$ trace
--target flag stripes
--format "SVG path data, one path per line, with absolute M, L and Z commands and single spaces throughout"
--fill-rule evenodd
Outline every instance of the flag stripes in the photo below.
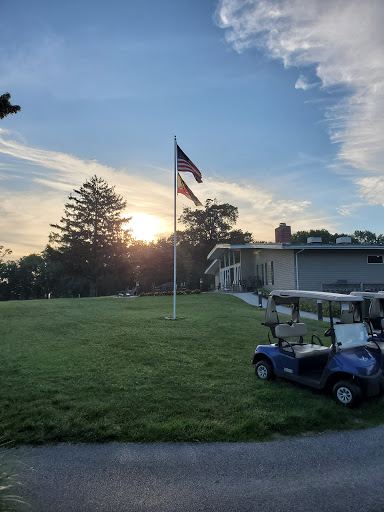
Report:
M 198 183 L 202 183 L 202 178 L 201 174 L 199 170 L 193 163 L 180 148 L 177 144 L 177 167 L 179 172 L 191 172 L 194 176 L 196 180 Z

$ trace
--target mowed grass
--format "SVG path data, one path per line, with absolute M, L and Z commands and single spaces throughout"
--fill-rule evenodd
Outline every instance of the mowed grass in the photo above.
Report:
M 12 441 L 14 445 L 74 442 L 245 441 L 271 440 L 281 435 L 292 435 L 329 430 L 367 427 L 384 422 L 383 398 L 371 399 L 358 409 L 351 410 L 336 403 L 329 396 L 280 379 L 273 382 L 262 382 L 256 378 L 251 362 L 256 345 L 267 342 L 267 328 L 261 326 L 264 313 L 233 296 L 216 294 L 177 297 L 177 314 L 186 318 L 178 321 L 168 321 L 163 317 L 172 315 L 172 297 L 65 299 L 0 303 L 1 333 L 0 345 L 1 349 L 0 439 Z M 313 332 L 321 333 L 328 325 L 308 321 Z

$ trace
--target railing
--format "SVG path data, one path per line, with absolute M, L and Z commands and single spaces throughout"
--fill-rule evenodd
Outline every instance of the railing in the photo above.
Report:
M 215 291 L 226 292 L 242 292 L 246 291 L 242 285 L 240 284 L 231 284 L 233 285 L 221 286 L 217 286 L 215 287 Z

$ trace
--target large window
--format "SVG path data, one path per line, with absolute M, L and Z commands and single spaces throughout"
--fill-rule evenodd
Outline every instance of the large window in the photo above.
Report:
M 369 255 L 368 254 L 367 259 L 368 264 L 382 264 L 383 262 L 383 256 L 381 255 Z
M 260 280 L 262 285 L 274 285 L 274 268 L 273 261 L 262 263 L 256 265 L 256 276 L 258 280 Z

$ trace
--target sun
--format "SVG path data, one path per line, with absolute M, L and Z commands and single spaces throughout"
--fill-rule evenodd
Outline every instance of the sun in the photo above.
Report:
M 128 215 L 132 217 L 132 219 L 126 225 L 125 227 L 132 230 L 132 237 L 138 240 L 142 240 L 147 242 L 151 242 L 155 240 L 159 234 L 165 231 L 164 223 L 159 219 L 151 215 L 144 214 L 138 213 L 132 213 Z

